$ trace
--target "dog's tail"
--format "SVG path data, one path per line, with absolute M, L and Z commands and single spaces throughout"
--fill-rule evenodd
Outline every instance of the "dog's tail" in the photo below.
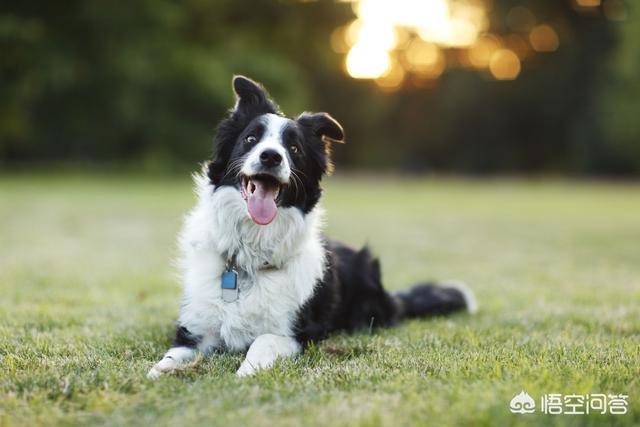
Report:
M 465 310 L 471 313 L 475 313 L 478 308 L 474 294 L 467 286 L 462 283 L 456 282 L 446 282 L 441 284 L 425 283 L 417 284 L 408 289 L 391 294 L 395 302 L 397 319 L 444 315 L 461 310 Z
M 331 265 L 335 267 L 332 271 L 336 276 L 337 282 L 343 284 L 339 308 L 335 315 L 338 323 L 337 328 L 352 331 L 365 327 L 390 326 L 403 319 L 444 315 L 463 310 L 473 313 L 477 311 L 477 303 L 470 289 L 458 282 L 420 283 L 408 289 L 396 292 L 389 291 L 383 287 L 379 260 L 372 256 L 367 247 L 357 251 L 336 242 L 330 242 Z

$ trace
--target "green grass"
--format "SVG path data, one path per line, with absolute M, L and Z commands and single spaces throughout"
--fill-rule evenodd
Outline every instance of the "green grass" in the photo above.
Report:
M 451 180 L 339 177 L 328 179 L 325 203 L 328 233 L 354 245 L 370 244 L 382 259 L 386 287 L 397 290 L 419 279 L 463 279 L 476 291 L 481 307 L 479 314 L 408 322 L 382 332 L 335 336 L 302 356 L 245 380 L 233 376 L 243 355 L 217 354 L 188 371 L 153 382 L 144 377 L 149 368 L 169 346 L 181 293 L 171 261 L 175 256 L 174 238 L 183 214 L 193 203 L 189 180 L 162 178 L 10 175 L 0 177 L 0 425 L 236 425 L 240 426 L 311 425 L 531 425 L 640 424 L 640 186 L 629 184 L 503 181 L 470 182 Z M 508 410 L 509 400 L 523 389 L 537 399 L 544 393 L 628 393 L 629 413 L 624 416 L 578 416 L 512 415 Z

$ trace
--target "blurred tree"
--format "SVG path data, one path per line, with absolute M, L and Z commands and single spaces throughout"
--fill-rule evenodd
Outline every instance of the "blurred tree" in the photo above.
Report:
M 383 91 L 371 81 L 350 79 L 343 70 L 343 57 L 332 51 L 329 41 L 332 30 L 354 18 L 350 3 L 329 1 L 219 0 L 145 0 L 124 4 L 94 0 L 71 0 L 61 3 L 34 0 L 0 5 L 0 98 L 0 162 L 57 161 L 137 161 L 163 168 L 173 164 L 193 164 L 208 155 L 214 125 L 233 101 L 229 80 L 233 74 L 246 74 L 264 83 L 289 115 L 308 109 L 329 111 L 345 125 L 348 144 L 335 151 L 341 166 L 480 172 L 560 171 L 575 173 L 640 173 L 639 123 L 635 119 L 635 101 L 640 91 L 638 55 L 640 35 L 630 16 L 621 24 L 605 18 L 602 6 L 589 14 L 578 13 L 570 0 L 492 0 L 491 31 L 501 34 L 509 11 L 514 6 L 527 6 L 541 22 L 553 23 L 560 37 L 560 50 L 528 59 L 517 81 L 494 81 L 465 68 L 449 70 L 429 87 L 407 83 L 395 92 Z
M 491 19 L 492 33 L 504 34 L 508 12 L 515 6 L 527 6 L 541 23 L 552 23 L 560 35 L 560 47 L 556 52 L 537 55 L 527 60 L 519 77 L 513 81 L 496 81 L 473 70 L 450 69 L 430 87 L 417 88 L 409 82 L 396 93 L 389 95 L 369 86 L 371 100 L 360 103 L 364 108 L 336 104 L 334 108 L 354 123 L 346 129 L 358 128 L 358 123 L 372 123 L 358 137 L 368 142 L 368 154 L 363 158 L 357 147 L 348 147 L 351 162 L 385 166 L 389 164 L 416 171 L 440 170 L 475 173 L 548 171 L 578 173 L 616 173 L 619 165 L 605 160 L 618 152 L 603 133 L 602 122 L 597 114 L 599 93 L 610 76 L 605 62 L 615 45 L 615 27 L 598 10 L 585 15 L 578 13 L 569 1 L 543 0 L 494 0 Z
M 267 84 L 286 110 L 300 110 L 308 104 L 309 92 L 304 78 L 303 66 L 314 67 L 296 59 L 296 47 L 301 34 L 319 40 L 317 33 L 330 31 L 332 7 L 316 7 L 319 18 L 328 15 L 320 25 L 300 18 L 298 9 L 264 0 L 250 2 L 189 0 L 179 3 L 167 0 L 143 0 L 125 5 L 97 0 L 76 0 L 58 4 L 45 1 L 15 2 L 0 12 L 0 32 L 2 53 L 0 96 L 3 100 L 0 110 L 0 157 L 4 162 L 34 160 L 98 160 L 143 159 L 161 162 L 202 159 L 208 151 L 215 122 L 233 102 L 230 81 L 233 74 L 246 73 Z
M 637 3 L 629 3 L 624 10 L 611 10 L 612 18 L 623 20 L 616 25 L 618 42 L 617 47 L 610 57 L 606 58 L 605 64 L 609 72 L 599 94 L 600 98 L 596 104 L 596 113 L 604 125 L 605 139 L 608 143 L 609 151 L 606 164 L 601 165 L 600 170 L 614 170 L 624 173 L 638 173 L 640 169 L 640 121 L 638 117 L 640 113 L 639 103 L 640 95 L 640 28 L 637 24 L 640 19 L 640 9 Z

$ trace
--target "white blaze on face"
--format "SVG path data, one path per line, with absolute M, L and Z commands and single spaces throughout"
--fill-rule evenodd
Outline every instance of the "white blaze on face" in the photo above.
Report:
M 289 181 L 291 172 L 289 160 L 283 141 L 283 132 L 288 122 L 288 119 L 274 114 L 266 114 L 261 118 L 266 128 L 259 142 L 248 154 L 242 168 L 241 173 L 246 176 L 252 176 L 264 172 L 260 159 L 260 156 L 265 150 L 270 149 L 274 150 L 280 154 L 282 158 L 282 162 L 280 166 L 269 171 L 280 183 L 285 184 Z
M 256 224 L 267 225 L 271 223 L 277 214 L 277 199 L 281 185 L 287 183 L 291 175 L 290 162 L 283 141 L 283 132 L 289 120 L 274 114 L 266 114 L 261 119 L 265 129 L 258 144 L 247 154 L 241 171 L 243 175 L 241 192 L 246 202 L 249 215 Z M 261 155 L 266 151 L 278 153 L 282 159 L 279 164 L 266 167 L 261 163 Z

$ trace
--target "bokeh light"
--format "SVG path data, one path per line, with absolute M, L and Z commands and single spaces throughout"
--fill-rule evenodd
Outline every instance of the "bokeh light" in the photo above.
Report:
M 394 90 L 401 86 L 404 80 L 406 74 L 403 67 L 396 62 L 392 62 L 390 67 L 386 73 L 380 77 L 376 79 L 376 83 L 383 89 L 390 90 Z
M 533 49 L 539 52 L 552 52 L 558 49 L 559 43 L 558 35 L 552 27 L 548 25 L 541 25 L 534 27 L 529 36 L 529 39 Z
M 362 43 L 357 43 L 349 52 L 346 61 L 347 70 L 350 75 L 355 78 L 374 79 L 380 77 L 389 69 L 390 63 L 389 53 L 385 50 L 370 44 Z
M 516 34 L 511 34 L 504 39 L 505 46 L 517 54 L 517 55 L 521 61 L 527 58 L 531 53 L 531 47 L 527 41 L 522 37 Z
M 469 62 L 476 68 L 481 69 L 488 67 L 492 54 L 503 46 L 500 41 L 496 36 L 487 34 L 482 36 L 469 50 L 468 53 Z
M 437 68 L 439 63 L 443 63 L 442 54 L 439 48 L 434 44 L 415 39 L 406 50 L 405 55 L 409 68 L 421 74 L 429 74 L 435 68 Z
M 575 0 L 576 4 L 581 7 L 596 7 L 600 6 L 601 2 L 601 0 Z
M 397 49 L 409 39 L 411 34 L 424 44 L 410 43 L 406 55 L 408 68 L 424 75 L 440 75 L 444 67 L 444 61 L 437 45 L 449 47 L 467 47 L 475 43 L 478 36 L 489 24 L 484 9 L 475 2 L 457 2 L 452 6 L 448 0 L 396 0 L 392 2 L 385 0 L 362 0 L 352 4 L 357 17 L 347 28 L 333 34 L 332 38 L 343 34 L 346 44 L 351 46 L 346 60 L 348 73 L 355 78 L 379 78 L 389 71 L 389 52 Z M 335 51 L 343 51 L 345 46 L 333 39 L 332 44 Z
M 498 80 L 510 80 L 518 77 L 523 61 L 535 54 L 554 52 L 559 48 L 560 40 L 557 32 L 551 25 L 539 22 L 533 11 L 523 6 L 512 7 L 495 27 L 506 31 L 499 34 L 491 30 L 489 11 L 491 0 L 351 0 L 356 19 L 345 26 L 337 29 L 331 34 L 331 45 L 334 51 L 346 55 L 345 68 L 350 77 L 361 79 L 373 79 L 383 89 L 399 89 L 406 81 L 421 81 L 436 79 L 449 68 L 459 67 L 491 71 L 486 74 Z M 618 4 L 611 5 L 612 15 L 620 16 Z M 579 0 L 581 4 L 590 5 L 595 0 Z
M 514 52 L 508 49 L 499 49 L 492 54 L 490 62 L 490 70 L 493 76 L 498 80 L 514 80 L 519 75 L 521 67 L 519 58 Z

